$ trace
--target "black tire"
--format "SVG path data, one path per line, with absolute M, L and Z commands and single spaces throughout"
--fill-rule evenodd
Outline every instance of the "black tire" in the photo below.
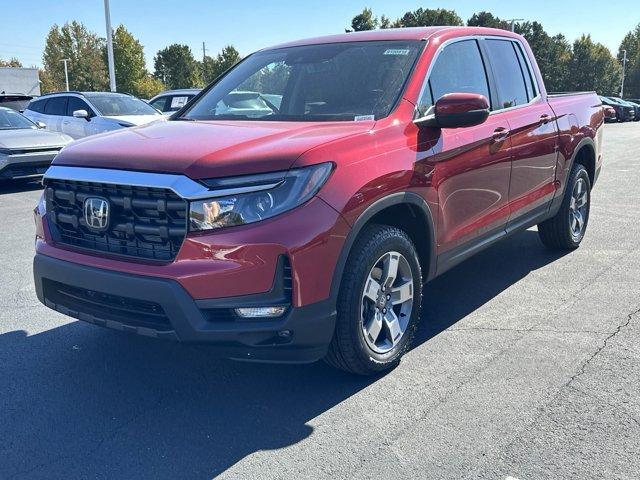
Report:
M 340 287 L 337 304 L 337 318 L 335 330 L 325 361 L 336 368 L 355 374 L 370 375 L 391 369 L 398 365 L 402 356 L 409 348 L 419 321 L 422 301 L 422 275 L 419 260 L 415 247 L 407 234 L 398 228 L 384 225 L 372 225 L 365 228 L 354 244 L 346 264 Z M 362 326 L 362 310 L 364 288 L 370 273 L 378 260 L 390 252 L 398 252 L 403 256 L 410 270 L 410 274 L 413 284 L 413 302 L 408 322 L 403 334 L 395 345 L 387 353 L 379 353 L 373 350 L 366 341 Z
M 560 209 L 555 216 L 539 224 L 538 229 L 539 236 L 543 244 L 549 248 L 559 250 L 576 249 L 580 244 L 584 237 L 588 223 L 591 197 L 591 184 L 589 176 L 583 165 L 579 164 L 574 164 L 568 179 Z M 586 207 L 582 226 L 580 234 L 576 236 L 572 232 L 571 207 L 572 198 L 576 184 L 581 181 L 586 185 Z

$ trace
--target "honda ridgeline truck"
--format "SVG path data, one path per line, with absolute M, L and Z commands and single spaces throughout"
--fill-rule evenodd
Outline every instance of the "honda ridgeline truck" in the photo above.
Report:
M 589 218 L 590 193 L 601 167 L 602 105 L 595 93 L 548 95 L 532 52 L 523 37 L 503 30 L 456 27 L 434 27 L 366 31 L 293 42 L 253 53 L 216 80 L 167 121 L 80 139 L 62 150 L 44 177 L 44 192 L 36 210 L 35 284 L 39 300 L 56 311 L 94 324 L 157 338 L 214 344 L 221 355 L 235 359 L 282 362 L 309 362 L 321 359 L 350 372 L 370 374 L 394 367 L 410 346 L 423 304 L 421 285 L 495 242 L 536 224 L 543 244 L 556 249 L 576 249 L 583 239 Z

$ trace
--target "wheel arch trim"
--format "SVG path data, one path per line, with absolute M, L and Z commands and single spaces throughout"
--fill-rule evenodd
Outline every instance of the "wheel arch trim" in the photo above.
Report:
M 436 270 L 436 255 L 435 226 L 431 210 L 426 201 L 419 194 L 412 192 L 398 192 L 389 195 L 377 200 L 373 203 L 353 222 L 352 227 L 346 238 L 338 259 L 333 275 L 331 290 L 331 294 L 332 298 L 336 298 L 339 291 L 343 273 L 348 257 L 357 238 L 362 230 L 375 215 L 390 207 L 400 205 L 409 205 L 417 208 L 424 218 L 428 232 L 428 238 L 424 240 L 430 243 L 427 247 L 429 253 L 427 258 L 428 266 L 427 271 L 423 273 L 424 281 L 430 280 L 435 276 Z

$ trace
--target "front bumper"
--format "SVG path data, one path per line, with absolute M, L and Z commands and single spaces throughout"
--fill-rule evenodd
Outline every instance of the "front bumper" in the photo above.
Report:
M 235 307 L 274 303 L 277 293 L 278 272 L 271 290 L 267 293 L 196 301 L 177 280 L 118 272 L 74 263 L 36 253 L 34 260 L 34 277 L 37 296 L 43 304 L 66 315 L 102 326 L 143 335 L 187 342 L 216 344 L 216 351 L 220 356 L 242 360 L 297 363 L 312 362 L 324 357 L 332 337 L 335 323 L 335 302 L 332 298 L 300 307 L 291 306 L 283 316 L 276 319 L 245 320 L 228 315 Z
M 36 177 L 42 176 L 50 165 L 59 151 L 49 151 L 47 152 L 25 153 L 6 155 L 0 154 L 0 179 L 12 179 Z

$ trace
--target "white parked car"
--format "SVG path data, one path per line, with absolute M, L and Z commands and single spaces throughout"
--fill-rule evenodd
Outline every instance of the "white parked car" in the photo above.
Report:
M 111 92 L 62 92 L 44 95 L 31 101 L 25 110 L 24 115 L 35 122 L 42 122 L 46 124 L 48 129 L 66 134 L 76 139 L 95 134 L 128 127 L 145 124 L 164 119 L 162 114 L 145 102 L 131 95 Z
M 185 104 L 199 93 L 202 89 L 177 89 L 175 90 L 169 90 L 161 93 L 155 96 L 148 101 L 150 105 L 160 111 L 163 115 L 168 116 L 182 108 Z
M 53 159 L 61 149 L 72 140 L 69 136 L 60 133 L 45 131 L 42 123 L 37 125 L 18 112 L 8 108 L 0 107 L 0 183 L 6 180 L 21 178 L 28 178 L 40 176 L 46 171 Z

